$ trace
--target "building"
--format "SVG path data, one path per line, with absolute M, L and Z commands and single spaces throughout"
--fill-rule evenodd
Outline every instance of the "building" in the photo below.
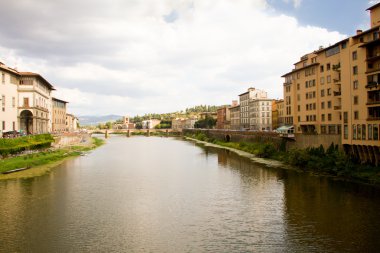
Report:
M 253 88 L 249 88 L 248 91 L 239 95 L 240 109 L 240 128 L 243 129 L 249 129 L 250 127 L 250 116 L 249 105 L 249 101 L 255 99 L 263 99 L 267 98 L 267 93 L 264 91 Z
M 66 113 L 66 131 L 70 132 L 74 132 L 78 130 L 78 126 L 79 122 L 78 118 L 72 114 Z
M 294 65 L 294 69 L 285 75 L 284 92 L 285 103 L 284 108 L 284 118 L 286 124 L 293 125 L 295 133 L 312 134 L 324 134 L 339 135 L 343 146 L 346 151 L 361 160 L 377 164 L 380 163 L 379 138 L 380 108 L 380 3 L 366 9 L 370 12 L 371 28 L 365 31 L 358 30 L 356 35 L 352 36 L 326 48 L 321 48 L 304 56 Z
M 156 125 L 160 124 L 161 121 L 156 119 L 152 119 L 150 120 L 146 120 L 142 121 L 142 128 L 145 129 L 151 129 L 155 128 Z
M 18 96 L 17 95 L 17 90 L 19 82 L 20 76 L 17 71 L 6 66 L 0 62 L 1 81 L 0 88 L 0 107 L 1 105 L 0 113 L 0 138 L 3 132 L 11 131 L 15 130 L 19 130 L 19 124 L 17 114 L 18 114 L 17 101 Z
M 18 72 L 20 76 L 20 81 L 18 87 L 18 110 L 19 126 L 21 130 L 29 134 L 35 134 L 46 133 L 52 131 L 52 91 L 55 90 L 53 86 L 39 74 L 30 72 Z
M 230 129 L 230 110 L 230 106 L 223 106 L 217 110 L 217 116 L 216 129 Z
M 274 130 L 284 125 L 283 120 L 283 112 L 284 100 L 282 99 L 278 100 L 274 100 L 272 103 L 272 129 Z
M 53 112 L 52 113 L 52 132 L 57 133 L 61 133 L 67 131 L 71 128 L 72 120 L 71 114 L 68 118 L 66 112 L 67 107 L 66 106 L 68 102 L 52 97 L 52 108 Z
M 197 120 L 198 119 L 192 118 L 187 118 L 189 119 L 185 119 L 184 128 L 187 129 L 193 129 L 195 124 Z
M 175 130 L 182 131 L 183 128 L 184 130 L 186 123 L 186 119 L 181 118 L 177 118 L 172 120 L 172 129 Z M 193 127 L 194 129 L 194 124 Z
M 272 99 L 264 98 L 260 98 L 256 99 L 250 99 L 249 102 L 249 127 L 251 130 L 262 131 L 271 131 L 272 129 L 272 105 L 273 101 Z
M 240 124 L 240 105 L 235 105 L 237 106 L 230 107 L 230 129 L 233 130 L 239 130 L 241 129 Z

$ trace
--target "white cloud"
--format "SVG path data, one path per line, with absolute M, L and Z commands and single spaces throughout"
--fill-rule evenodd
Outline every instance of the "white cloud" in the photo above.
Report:
M 301 55 L 316 49 L 321 45 L 325 46 L 342 39 L 344 35 L 321 28 L 308 26 L 301 26 L 296 19 L 285 15 L 275 16 L 269 9 L 267 2 L 263 0 L 222 0 L 218 1 L 204 0 L 125 1 L 114 0 L 110 3 L 98 0 L 70 1 L 49 1 L 41 0 L 39 5 L 26 5 L 27 1 L 11 1 L 6 11 L 0 9 L 0 22 L 8 24 L 0 33 L 0 55 L 5 64 L 17 64 L 19 69 L 40 72 L 58 88 L 56 95 L 70 101 L 69 108 L 75 114 L 102 114 L 113 113 L 134 115 L 152 112 L 169 112 L 200 104 L 227 104 L 251 86 L 267 90 L 269 95 L 274 98 L 282 97 L 282 80 L 280 76 L 289 71 Z M 301 1 L 293 0 L 294 5 L 298 7 Z M 20 27 L 29 27 L 27 31 Z

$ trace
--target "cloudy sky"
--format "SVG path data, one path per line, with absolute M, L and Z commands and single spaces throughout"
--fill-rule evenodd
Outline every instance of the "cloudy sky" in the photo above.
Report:
M 69 111 L 77 115 L 103 115 L 108 114 L 131 115 L 170 112 L 201 104 L 220 105 L 229 103 L 248 88 L 253 87 L 266 90 L 271 98 L 282 98 L 282 80 L 280 76 L 292 69 L 292 65 L 301 56 L 322 46 L 327 46 L 355 33 L 358 28 L 365 29 L 369 28 L 369 14 L 364 10 L 377 1 L 365 0 L 164 0 L 13 0 L 0 0 L 0 61 L 21 71 L 39 72 L 56 87 L 55 96 L 70 102 Z

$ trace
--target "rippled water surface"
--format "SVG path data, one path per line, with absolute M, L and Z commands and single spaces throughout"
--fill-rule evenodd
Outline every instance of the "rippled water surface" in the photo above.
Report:
M 290 171 L 268 168 L 258 165 L 227 151 L 204 147 L 178 139 L 150 137 L 129 137 L 110 137 L 108 143 L 86 156 L 69 160 L 47 175 L 31 179 L 0 181 L 0 252 L 378 252 L 380 248 L 380 191 L 375 188 L 340 182 Z

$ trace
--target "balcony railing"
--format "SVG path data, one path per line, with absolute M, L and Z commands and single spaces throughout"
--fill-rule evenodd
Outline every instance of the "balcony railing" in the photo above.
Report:
M 365 87 L 370 89 L 375 88 L 376 88 L 380 87 L 380 83 L 379 83 L 375 81 L 370 81 L 370 83 L 369 81 Z
M 380 100 L 372 100 L 368 99 L 366 105 L 376 105 L 380 104 Z
M 380 116 L 376 117 L 377 116 L 369 116 L 367 119 L 367 121 L 375 121 L 380 120 Z

